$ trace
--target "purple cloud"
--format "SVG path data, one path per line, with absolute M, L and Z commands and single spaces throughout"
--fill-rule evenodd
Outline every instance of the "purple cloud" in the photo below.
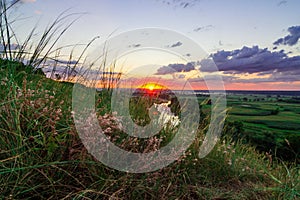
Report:
M 230 51 L 225 51 L 223 50 L 211 55 L 211 57 L 214 61 L 217 66 L 219 71 L 223 72 L 224 75 L 245 74 L 251 74 L 255 73 L 259 76 L 269 75 L 269 81 L 293 81 L 300 80 L 300 56 L 289 57 L 283 50 L 279 51 L 272 52 L 266 48 L 262 49 L 257 46 L 250 47 L 244 47 L 241 49 Z M 210 63 L 208 59 L 203 59 L 205 60 L 200 61 L 201 68 L 199 69 L 203 72 L 215 72 L 214 68 L 210 66 Z M 244 80 L 252 82 L 266 81 L 266 78 L 258 78 L 256 79 Z
M 173 74 L 177 72 L 187 72 L 191 71 L 195 69 L 195 64 L 194 62 L 190 62 L 186 64 L 170 64 L 167 66 L 163 66 L 157 70 L 156 75 L 160 75 Z
M 284 38 L 280 38 L 272 44 L 277 45 L 287 45 L 291 46 L 295 45 L 298 41 L 300 37 L 300 26 L 293 26 L 288 28 L 289 35 L 285 36 Z

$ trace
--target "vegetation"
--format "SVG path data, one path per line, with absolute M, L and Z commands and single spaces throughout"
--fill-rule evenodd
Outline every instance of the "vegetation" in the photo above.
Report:
M 270 154 L 260 153 L 253 147 L 243 142 L 238 137 L 243 128 L 241 123 L 236 122 L 228 123 L 224 129 L 228 134 L 221 139 L 210 154 L 202 159 L 197 158 L 198 148 L 204 136 L 209 119 L 208 114 L 200 123 L 195 141 L 181 158 L 165 168 L 149 173 L 132 174 L 112 169 L 99 162 L 88 153 L 81 141 L 75 128 L 72 116 L 71 103 L 73 84 L 55 81 L 47 78 L 36 70 L 41 58 L 48 59 L 48 51 L 31 56 L 30 63 L 23 64 L 26 50 L 22 48 L 14 52 L 8 48 L 12 37 L 5 35 L 10 27 L 5 19 L 7 10 L 5 1 L 1 1 L 2 21 L 1 27 L 3 44 L 7 46 L 2 54 L 0 74 L 0 199 L 146 199 L 296 199 L 300 197 L 299 187 L 300 171 L 296 162 L 285 162 L 275 158 Z M 142 146 L 145 152 L 153 151 L 159 148 L 173 136 L 164 131 L 163 141 L 155 137 L 151 140 L 143 140 L 139 146 L 136 138 L 125 136 L 118 125 L 117 120 L 110 111 L 109 104 L 110 91 L 104 90 L 97 94 L 95 103 L 100 125 L 107 135 L 111 137 L 112 141 L 125 149 L 140 151 Z M 143 119 L 147 110 L 141 109 L 135 119 Z M 289 111 L 285 111 L 281 109 L 277 115 L 269 115 L 276 118 L 285 112 L 294 115 Z M 200 99 L 202 108 L 201 112 L 205 113 L 206 105 Z M 141 101 L 134 101 L 133 107 L 138 106 Z M 230 133 L 234 134 L 238 138 L 233 141 Z M 38 44 L 34 52 L 41 52 Z M 284 107 L 283 109 L 291 109 L 293 105 Z M 52 43 L 42 43 L 46 46 Z M 249 131 L 246 125 L 245 132 Z M 30 43 L 30 38 L 25 43 Z M 55 35 L 51 39 L 56 40 Z
M 235 122 L 240 122 L 239 127 L 239 138 L 243 138 L 254 145 L 256 145 L 259 150 L 270 153 L 279 158 L 292 161 L 299 163 L 300 148 L 299 146 L 300 136 L 299 134 L 300 126 L 299 104 L 288 100 L 293 99 L 296 97 L 282 97 L 285 101 L 280 101 L 275 97 L 271 97 L 267 98 L 264 94 L 259 97 L 255 97 L 248 95 L 248 99 L 262 99 L 259 101 L 242 102 L 237 95 L 229 95 L 228 100 L 228 105 L 232 108 L 229 112 L 228 121 Z

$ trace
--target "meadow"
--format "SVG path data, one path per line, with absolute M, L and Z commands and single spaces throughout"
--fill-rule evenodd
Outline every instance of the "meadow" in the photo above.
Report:
M 198 148 L 205 133 L 203 131 L 207 125 L 203 122 L 199 129 L 195 141 L 181 158 L 163 169 L 148 173 L 134 174 L 118 171 L 105 166 L 90 155 L 81 142 L 73 122 L 71 108 L 71 96 L 73 84 L 54 81 L 27 69 L 24 65 L 14 62 L 3 61 L 1 67 L 1 121 L 0 126 L 1 134 L 0 171 L 1 199 L 32 199 L 36 198 L 45 199 L 141 199 L 240 199 L 297 199 L 299 195 L 299 166 L 294 162 L 285 162 L 260 152 L 253 147 L 239 140 L 233 141 L 231 137 L 224 135 L 209 155 L 202 159 L 197 158 Z M 104 131 L 110 126 L 110 130 L 105 133 L 111 136 L 113 141 L 125 149 L 144 152 L 153 151 L 165 144 L 157 139 L 153 141 L 139 141 L 122 133 L 115 124 L 115 120 L 104 102 L 111 94 L 105 90 L 97 94 L 96 102 L 99 122 Z M 167 142 L 170 138 L 166 132 L 164 136 Z M 225 129 L 232 130 L 229 125 Z M 142 108 L 140 113 L 145 114 Z
M 271 152 L 260 151 L 250 137 L 243 137 L 251 134 L 254 130 L 257 138 L 264 137 L 264 131 L 272 131 L 279 136 L 292 132 L 296 134 L 299 127 L 299 108 L 297 103 L 288 103 L 270 99 L 265 101 L 245 101 L 238 96 L 228 97 L 228 119 L 225 124 L 222 138 L 217 143 L 213 150 L 203 159 L 198 159 L 198 150 L 203 140 L 209 121 L 209 100 L 205 97 L 199 97 L 199 107 L 204 117 L 199 121 L 199 125 L 194 142 L 180 158 L 164 168 L 148 173 L 134 173 L 122 172 L 108 167 L 97 160 L 89 153 L 79 137 L 73 120 L 72 101 L 73 83 L 57 81 L 47 78 L 38 67 L 49 59 L 58 59 L 59 53 L 55 53 L 52 58 L 50 52 L 56 52 L 61 49 L 53 47 L 67 28 L 61 28 L 61 22 L 68 18 L 62 15 L 49 26 L 41 36 L 37 44 L 32 41 L 33 30 L 26 40 L 19 46 L 23 47 L 13 52 L 10 48 L 12 41 L 16 35 L 12 30 L 6 15 L 7 9 L 5 1 L 1 1 L 1 40 L 5 47 L 1 54 L 0 67 L 0 199 L 216 199 L 299 199 L 300 175 L 299 165 L 296 160 L 284 160 Z M 149 139 L 140 139 L 127 135 L 122 130 L 112 112 L 109 103 L 112 90 L 108 87 L 96 93 L 95 102 L 95 109 L 99 124 L 111 141 L 124 149 L 136 152 L 146 152 L 155 151 L 168 143 L 172 138 L 172 132 L 168 129 L 164 129 L 160 134 Z M 138 121 L 143 120 L 147 122 L 147 108 L 150 102 L 142 98 L 133 98 L 131 103 L 132 117 Z M 175 113 L 181 113 L 175 105 L 173 109 Z M 276 141 L 283 142 L 284 138 L 278 137 Z M 291 149 L 288 143 L 283 143 L 286 148 Z M 282 125 L 274 123 L 274 119 L 278 121 Z
M 227 100 L 228 112 L 227 121 L 231 126 L 231 130 L 226 130 L 231 133 L 232 137 L 243 140 L 245 143 L 249 143 L 257 147 L 256 149 L 272 154 L 277 157 L 286 160 L 294 161 L 299 163 L 299 156 L 300 150 L 299 146 L 300 136 L 299 132 L 300 128 L 300 104 L 299 97 L 295 96 L 260 94 L 233 94 L 227 93 Z M 210 105 L 205 105 L 203 108 L 204 113 L 208 115 L 210 114 Z M 199 97 L 202 101 L 209 97 Z

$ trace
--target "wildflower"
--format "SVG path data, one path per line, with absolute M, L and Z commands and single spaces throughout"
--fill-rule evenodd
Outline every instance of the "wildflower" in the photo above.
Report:
M 104 132 L 107 133 L 112 133 L 112 129 L 109 127 L 105 129 Z
M 43 108 L 43 112 L 47 112 L 48 111 L 48 107 L 44 107 L 46 108 Z
M 232 163 L 232 160 L 229 160 L 228 162 L 228 166 L 229 164 L 231 167 Z
M 174 115 L 168 106 L 171 104 L 171 101 L 168 101 L 168 103 L 164 103 L 158 104 L 154 103 L 154 106 L 160 114 L 160 115 L 158 119 L 158 123 L 162 125 L 163 125 L 164 129 L 165 128 L 169 125 L 170 128 L 174 128 L 180 124 L 180 120 L 179 117 Z M 153 114 L 157 114 L 155 111 Z

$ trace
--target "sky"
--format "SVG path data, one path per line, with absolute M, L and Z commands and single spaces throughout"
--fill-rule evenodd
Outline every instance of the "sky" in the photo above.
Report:
M 174 42 L 167 38 L 159 37 L 161 43 L 168 40 L 169 44 L 165 44 L 165 51 L 157 51 L 142 49 L 138 51 L 132 51 L 133 47 L 137 49 L 144 46 L 143 42 L 132 41 L 126 54 L 118 58 L 118 62 L 123 64 L 121 69 L 127 73 L 126 79 L 130 80 L 144 75 L 156 80 L 160 78 L 173 79 L 173 83 L 188 81 L 197 89 L 204 89 L 206 81 L 215 81 L 215 76 L 222 76 L 226 90 L 300 90 L 300 0 L 294 0 L 173 0 L 42 0 L 21 0 L 12 13 L 17 20 L 16 25 L 16 31 L 21 39 L 26 37 L 32 27 L 37 26 L 38 33 L 42 33 L 43 28 L 50 24 L 61 13 L 78 13 L 70 17 L 70 21 L 78 17 L 76 21 L 63 36 L 59 42 L 61 46 L 72 44 L 86 44 L 95 37 L 100 36 L 90 52 L 95 53 L 100 48 L 101 44 L 125 32 L 145 28 L 167 29 L 182 34 L 181 38 L 173 38 Z M 195 60 L 191 59 L 191 52 L 182 50 L 180 54 L 175 50 L 186 46 L 182 38 L 189 38 L 202 48 L 206 53 L 208 57 Z M 213 60 L 219 71 L 205 64 L 209 59 Z M 199 75 L 197 65 L 203 66 Z M 144 66 L 135 71 L 136 66 Z M 138 36 L 134 37 L 138 41 Z

